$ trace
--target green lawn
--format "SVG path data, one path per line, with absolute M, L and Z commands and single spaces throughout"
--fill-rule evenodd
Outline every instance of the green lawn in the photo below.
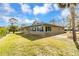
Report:
M 69 41 L 62 39 L 59 38 L 59 39 L 52 37 L 40 38 L 39 40 L 35 40 L 33 41 L 28 38 L 25 38 L 19 35 L 13 34 L 9 34 L 7 35 L 1 39 L 0 40 L 0 55 L 7 56 L 7 55 L 11 56 L 9 55 L 14 56 L 34 56 L 41 55 L 45 56 L 48 55 L 46 56 L 55 55 L 79 55 L 79 53 L 75 46 L 76 45 L 72 42 L 74 41 Z

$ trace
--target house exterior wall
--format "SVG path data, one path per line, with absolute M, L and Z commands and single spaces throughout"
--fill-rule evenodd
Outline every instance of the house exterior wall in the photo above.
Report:
M 46 25 L 43 25 L 39 26 L 29 27 L 29 29 L 28 30 L 24 30 L 24 33 L 29 33 L 34 34 L 38 35 L 36 34 L 40 35 L 44 35 L 51 34 L 55 34 L 64 33 L 64 27 L 52 26 Z M 39 30 L 38 32 L 37 28 L 39 27 L 43 27 L 43 31 L 41 31 Z M 46 27 L 51 27 L 51 31 L 46 31 Z M 35 32 L 34 30 L 33 32 L 33 28 L 36 28 Z
M 62 27 L 53 27 L 52 25 L 52 32 L 55 33 L 63 33 L 64 32 L 64 28 Z
M 64 27 L 52 26 L 48 26 L 51 27 L 51 31 L 50 31 L 46 33 L 55 34 L 64 33 Z M 45 27 L 47 26 L 43 26 Z M 45 29 L 46 28 L 44 28 L 44 29 Z

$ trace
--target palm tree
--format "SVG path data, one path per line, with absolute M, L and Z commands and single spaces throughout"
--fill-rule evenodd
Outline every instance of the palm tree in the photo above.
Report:
M 71 17 L 72 21 L 71 19 L 72 26 L 72 29 L 73 41 L 77 41 L 76 37 L 75 24 L 75 9 L 76 3 L 67 3 L 69 4 L 65 3 L 60 3 L 57 5 L 61 8 L 67 8 L 65 7 L 70 8 Z

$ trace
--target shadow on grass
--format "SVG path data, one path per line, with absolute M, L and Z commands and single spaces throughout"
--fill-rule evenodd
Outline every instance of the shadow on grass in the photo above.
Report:
M 76 41 L 74 41 L 75 45 L 79 52 L 79 43 Z
M 43 38 L 54 36 L 59 34 L 55 34 L 49 35 L 51 34 L 41 35 L 37 35 L 29 33 L 29 34 L 20 33 L 16 33 L 16 34 L 21 36 L 25 38 L 33 41 L 33 40 L 37 40 Z

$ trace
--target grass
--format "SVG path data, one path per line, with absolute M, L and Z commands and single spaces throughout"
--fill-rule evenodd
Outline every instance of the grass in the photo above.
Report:
M 1 39 L 0 40 L 0 55 L 3 56 L 41 56 L 39 55 L 44 56 L 57 56 L 55 55 L 64 56 L 62 55 L 67 56 L 72 56 L 79 55 L 79 52 L 76 48 L 74 43 L 72 42 L 74 41 L 68 41 L 64 39 L 57 38 L 51 37 L 41 38 L 38 40 L 33 40 L 35 41 L 30 40 L 27 38 L 25 38 L 21 36 L 14 34 L 9 34 L 7 35 Z
M 33 44 L 30 40 L 28 40 L 20 36 L 14 34 L 8 34 L 6 37 L 3 38 L 0 40 L 0 55 L 27 55 L 27 54 L 29 55 L 29 54 L 32 54 L 32 52 L 31 53 L 29 49 Z M 29 54 L 27 52 L 28 52 L 28 50 L 29 50 L 30 53 Z M 27 46 L 30 46 L 30 47 Z M 28 48 L 28 49 L 27 49 Z M 25 53 L 26 53 L 26 54 Z
M 75 44 L 73 42 L 68 42 L 69 41 L 63 40 L 63 39 L 55 39 L 55 38 L 45 38 L 41 40 L 38 40 L 34 42 L 38 45 L 40 45 L 38 46 L 39 49 L 39 46 L 41 47 L 41 46 L 43 46 L 42 48 L 44 49 L 40 49 L 44 52 L 47 50 L 48 54 L 45 53 L 45 55 L 61 55 L 61 56 L 64 55 L 65 56 L 65 55 L 79 55 L 79 53 L 78 50 L 76 49 Z M 46 49 L 46 47 L 49 47 Z M 36 42 L 38 42 L 37 44 Z M 51 50 L 51 52 L 49 52 Z M 42 50 L 45 49 L 45 50 Z M 44 46 L 43 45 L 44 45 Z M 47 49 L 48 49 L 48 50 Z M 40 53 L 40 52 L 39 53 Z

